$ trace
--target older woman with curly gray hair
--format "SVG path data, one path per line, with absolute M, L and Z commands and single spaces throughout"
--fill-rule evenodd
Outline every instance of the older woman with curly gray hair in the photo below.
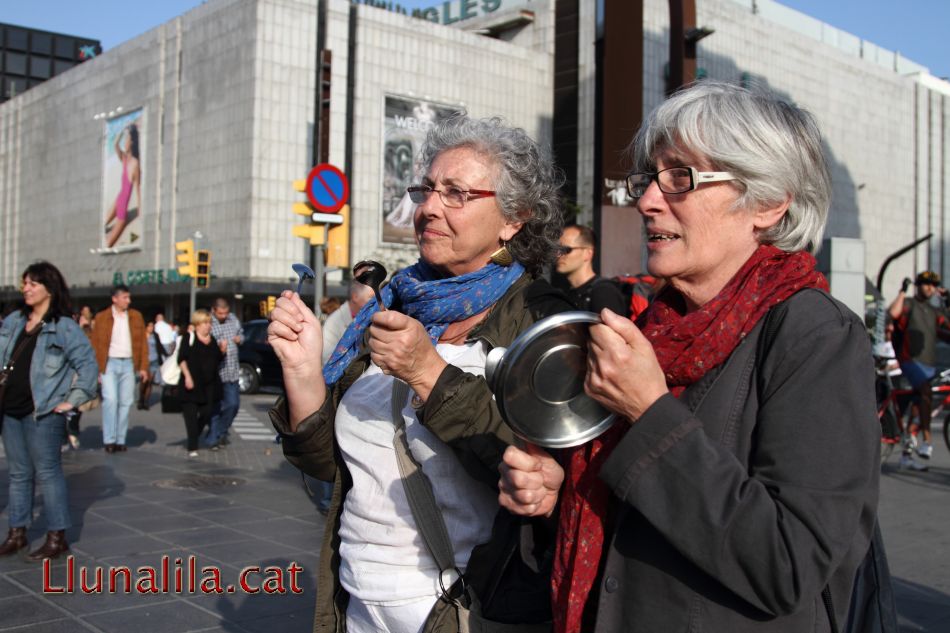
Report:
M 561 179 L 549 155 L 520 129 L 509 127 L 500 120 L 455 117 L 430 130 L 424 151 L 425 178 L 407 190 L 416 206 L 413 221 L 420 260 L 395 274 L 382 293 L 385 310 L 373 299 L 361 310 L 323 367 L 319 321 L 295 293 L 284 292 L 272 314 L 268 338 L 282 363 L 286 393 L 271 414 L 289 461 L 311 476 L 334 483 L 317 584 L 317 623 L 329 631 L 412 631 L 437 629 L 449 603 L 439 598 L 460 590 L 463 581 L 473 588 L 487 618 L 528 624 L 549 619 L 549 574 L 543 566 L 525 564 L 533 552 L 510 555 L 538 525 L 518 524 L 498 506 L 497 467 L 514 436 L 500 416 L 483 375 L 486 356 L 492 346 L 504 346 L 541 317 L 571 309 L 565 298 L 537 276 L 545 264 L 555 259 L 562 224 L 559 192 Z M 454 566 L 440 568 L 421 536 L 403 483 L 397 458 L 396 427 L 404 427 L 408 450 L 430 482 L 434 499 L 446 523 Z
M 566 474 L 550 456 L 508 448 L 503 469 L 502 504 L 524 515 L 549 514 L 559 499 L 558 551 L 552 578 L 557 633 L 711 630 L 737 632 L 833 631 L 846 620 L 856 570 L 869 548 L 877 500 L 879 427 L 875 413 L 871 353 L 863 321 L 831 296 L 809 250 L 819 245 L 829 206 L 831 189 L 817 125 L 809 114 L 769 93 L 716 82 L 700 82 L 672 96 L 648 117 L 633 142 L 634 168 L 626 184 L 646 227 L 648 270 L 668 282 L 636 324 L 606 310 L 591 331 L 585 391 L 622 419 L 601 437 L 562 456 Z

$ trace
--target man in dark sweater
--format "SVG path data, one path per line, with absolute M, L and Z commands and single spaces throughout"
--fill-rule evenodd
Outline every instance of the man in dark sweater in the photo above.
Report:
M 938 337 L 950 341 L 950 323 L 942 312 L 931 304 L 931 298 L 937 293 L 946 299 L 947 291 L 940 286 L 940 275 L 932 271 L 923 271 L 915 279 L 916 291 L 914 298 L 906 298 L 905 294 L 910 284 L 910 278 L 905 280 L 899 293 L 889 308 L 889 313 L 894 322 L 893 344 L 903 374 L 909 381 L 915 392 L 914 400 L 919 409 L 919 423 L 912 422 L 909 427 L 908 439 L 899 467 L 917 470 L 927 469 L 913 460 L 914 449 L 921 458 L 928 459 L 932 456 L 931 422 L 932 402 L 932 380 L 936 373 L 936 342 Z M 923 430 L 923 442 L 919 443 L 917 437 L 919 430 Z
M 598 313 L 604 308 L 608 308 L 625 317 L 628 313 L 628 307 L 620 290 L 616 284 L 597 275 L 594 271 L 592 263 L 595 251 L 596 236 L 593 230 L 587 227 L 574 225 L 566 227 L 562 233 L 560 240 L 562 252 L 556 263 L 557 272 L 564 275 L 571 287 L 566 293 L 571 301 L 579 309 Z

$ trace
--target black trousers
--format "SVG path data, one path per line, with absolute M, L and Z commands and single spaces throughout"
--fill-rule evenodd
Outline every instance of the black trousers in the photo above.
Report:
M 206 426 L 210 426 L 214 405 L 213 401 L 210 401 L 200 404 L 192 402 L 182 402 L 181 405 L 187 433 L 187 451 L 194 451 L 198 449 L 198 440 L 202 431 Z

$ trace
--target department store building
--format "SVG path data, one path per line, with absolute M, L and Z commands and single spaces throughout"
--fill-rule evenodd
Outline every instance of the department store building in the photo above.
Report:
M 623 173 L 623 149 L 643 115 L 663 100 L 670 72 L 670 17 L 668 0 L 453 0 L 412 14 L 394 2 L 351 3 L 344 0 L 209 0 L 193 10 L 30 89 L 0 105 L 0 304 L 15 300 L 21 272 L 32 260 L 49 259 L 65 273 L 77 303 L 105 307 L 113 282 L 132 286 L 134 306 L 186 318 L 189 282 L 177 274 L 175 241 L 197 238 L 198 247 L 212 251 L 212 287 L 197 294 L 200 306 L 219 294 L 235 298 L 242 318 L 257 316 L 258 301 L 291 285 L 291 263 L 311 261 L 312 248 L 291 229 L 307 220 L 291 210 L 304 197 L 291 185 L 323 161 L 341 168 L 350 181 L 350 263 L 372 257 L 394 270 L 416 259 L 405 187 L 418 178 L 415 156 L 427 126 L 456 112 L 503 117 L 554 148 L 578 221 L 594 225 L 602 235 L 601 266 L 605 274 L 639 271 L 642 261 L 639 219 L 614 186 Z M 766 86 L 814 113 L 824 133 L 835 186 L 827 237 L 861 240 L 864 257 L 858 265 L 872 280 L 890 252 L 931 232 L 933 238 L 888 268 L 885 295 L 905 276 L 929 267 L 950 274 L 945 245 L 950 234 L 950 161 L 946 160 L 950 130 L 950 85 L 914 62 L 768 0 L 695 0 L 695 28 L 686 33 L 695 49 L 696 76 Z M 328 293 L 342 294 L 343 270 L 328 274 Z

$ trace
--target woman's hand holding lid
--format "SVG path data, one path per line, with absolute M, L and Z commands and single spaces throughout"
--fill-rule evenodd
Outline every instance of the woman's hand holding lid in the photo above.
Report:
M 665 377 L 650 343 L 634 323 L 605 308 L 601 313 L 602 324 L 591 326 L 588 354 L 588 370 L 585 381 L 585 390 L 587 394 L 608 409 L 624 416 L 632 422 L 636 421 L 655 401 L 668 392 Z

